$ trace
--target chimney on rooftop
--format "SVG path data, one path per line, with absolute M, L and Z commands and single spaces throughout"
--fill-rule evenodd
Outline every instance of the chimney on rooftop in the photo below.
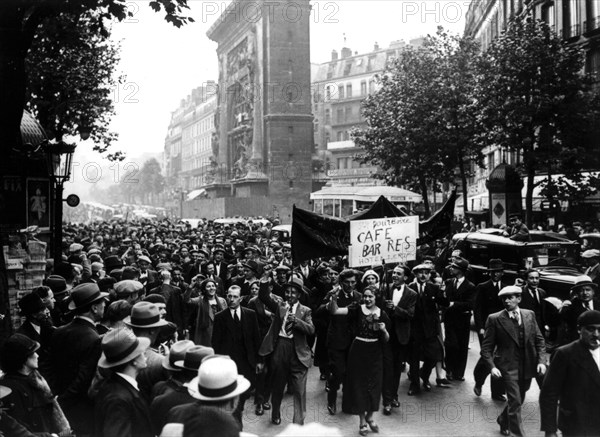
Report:
M 331 60 L 334 61 L 338 60 L 338 54 L 337 50 L 332 50 L 331 56 Z
M 342 59 L 353 56 L 352 55 L 352 51 L 351 49 L 347 47 L 343 47 L 341 51 L 341 57 Z
M 375 42 L 374 47 L 374 51 L 378 51 L 379 50 L 379 46 L 378 42 Z

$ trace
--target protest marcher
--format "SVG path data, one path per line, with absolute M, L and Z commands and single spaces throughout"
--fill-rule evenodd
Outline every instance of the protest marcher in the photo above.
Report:
M 380 431 L 372 416 L 379 408 L 383 378 L 383 343 L 387 342 L 390 337 L 389 331 L 390 321 L 386 313 L 375 305 L 377 288 L 371 285 L 366 287 L 363 292 L 363 305 L 352 304 L 344 308 L 338 308 L 337 304 L 338 292 L 331 290 L 330 295 L 329 311 L 332 315 L 341 316 L 346 316 L 355 327 L 356 334 L 349 351 L 347 367 L 347 375 L 344 385 L 342 407 L 342 411 L 348 414 L 354 414 L 359 416 L 359 433 L 363 436 L 367 434 L 369 428 L 376 433 Z
M 578 318 L 579 339 L 557 349 L 551 362 L 540 393 L 541 430 L 545 432 L 546 437 L 556 437 L 557 429 L 561 430 L 563 436 L 590 436 L 597 435 L 600 431 L 600 416 L 597 409 L 600 404 L 600 311 L 590 310 L 581 314 Z
M 498 296 L 503 302 L 505 309 L 501 311 L 490 315 L 487 320 L 481 354 L 489 369 L 492 377 L 503 379 L 507 397 L 507 404 L 497 419 L 502 435 L 524 436 L 521 415 L 521 409 L 532 378 L 539 374 L 544 374 L 546 369 L 544 362 L 545 346 L 544 338 L 539 329 L 533 311 L 519 308 L 522 291 L 521 287 L 515 286 L 507 286 L 500 291 Z
M 51 373 L 49 369 L 50 363 L 50 344 L 53 333 L 56 328 L 52 324 L 52 322 L 50 310 L 39 295 L 39 289 L 47 289 L 52 293 L 49 287 L 39 287 L 21 298 L 18 303 L 20 310 L 20 314 L 25 317 L 25 321 L 16 332 L 23 335 L 40 344 L 40 347 L 38 351 L 40 372 L 45 377 L 49 377 Z
M 330 373 L 329 368 L 329 361 L 327 353 L 327 332 L 329 324 L 329 312 L 322 306 L 328 292 L 332 289 L 331 278 L 328 267 L 324 264 L 317 266 L 315 276 L 313 281 L 314 285 L 309 296 L 309 306 L 313 313 L 313 323 L 315 327 L 315 332 L 316 338 L 314 350 L 314 365 L 319 367 L 320 371 L 320 381 L 326 381 L 329 377 Z
M 567 344 L 578 339 L 580 335 L 578 331 L 580 330 L 577 324 L 578 319 L 581 314 L 590 310 L 600 310 L 600 301 L 596 296 L 598 286 L 593 282 L 589 276 L 581 275 L 576 278 L 571 290 L 572 300 L 564 300 L 559 313 L 561 321 L 561 327 L 559 331 L 559 345 Z
M 300 304 L 298 300 L 302 290 L 301 285 L 294 279 L 288 283 L 285 293 L 286 302 L 279 302 L 272 298 L 269 288 L 269 283 L 273 279 L 262 277 L 260 284 L 259 298 L 274 315 L 269 331 L 264 339 L 259 352 L 262 357 L 272 354 L 271 361 L 273 383 L 271 421 L 278 426 L 281 422 L 281 415 L 280 408 L 286 383 L 290 386 L 294 400 L 294 412 L 293 423 L 303 424 L 306 410 L 306 387 L 307 373 L 310 366 L 311 354 L 307 341 L 307 336 L 315 334 L 310 309 Z
M 228 307 L 225 299 L 216 295 L 217 289 L 216 283 L 210 279 L 205 279 L 199 282 L 200 278 L 195 277 L 191 286 L 186 292 L 184 296 L 184 301 L 189 305 L 197 307 L 197 316 L 195 324 L 195 331 L 192 339 L 195 344 L 211 347 L 212 343 L 212 333 L 214 322 L 214 318 L 217 313 Z M 200 292 L 200 296 L 196 297 L 192 297 L 192 292 L 196 289 Z

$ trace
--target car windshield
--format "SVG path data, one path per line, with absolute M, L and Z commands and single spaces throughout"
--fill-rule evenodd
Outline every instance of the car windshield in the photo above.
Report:
M 543 246 L 533 246 L 527 247 L 527 251 L 528 263 L 531 263 L 530 267 L 551 266 L 574 266 L 577 260 L 579 250 L 577 245 L 544 244 Z

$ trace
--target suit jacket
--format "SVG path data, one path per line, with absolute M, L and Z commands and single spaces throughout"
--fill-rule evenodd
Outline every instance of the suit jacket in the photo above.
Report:
M 450 323 L 463 317 L 470 317 L 474 305 L 476 293 L 476 287 L 472 282 L 465 278 L 457 288 L 456 281 L 454 278 L 446 281 L 446 288 L 445 293 L 449 302 L 453 304 L 445 310 L 444 316 L 444 320 L 446 323 Z
M 147 276 L 139 279 L 139 283 L 140 281 L 146 288 L 146 290 L 150 290 L 152 288 L 156 287 L 160 282 L 158 272 L 149 269 L 148 271 L 147 269 Z
M 440 332 L 440 322 L 438 305 L 442 307 L 447 307 L 449 303 L 448 300 L 438 286 L 429 282 L 425 284 L 424 294 L 420 294 L 416 283 L 410 285 L 418 294 L 416 303 L 414 316 L 411 325 L 411 336 L 417 343 L 424 340 L 434 338 L 438 336 Z
M 519 362 L 520 351 L 518 341 L 518 333 L 506 309 L 488 316 L 481 351 L 481 356 L 489 369 L 496 367 L 505 375 L 515 379 L 519 379 L 520 360 Z M 520 378 L 531 379 L 537 374 L 537 364 L 544 364 L 545 343 L 535 319 L 535 314 L 531 310 L 520 309 L 521 319 L 524 330 L 524 356 L 521 357 L 524 373 Z
M 269 356 L 275 349 L 279 340 L 279 335 L 287 310 L 286 303 L 277 301 L 270 296 L 268 283 L 260 282 L 259 298 L 264 304 L 268 310 L 275 314 L 268 332 L 263 341 L 259 350 L 259 356 Z M 315 331 L 312 321 L 311 309 L 298 303 L 295 315 L 296 317 L 296 322 L 293 328 L 293 340 L 297 357 L 304 366 L 310 367 L 311 356 L 311 352 L 306 339 L 307 335 L 313 335 Z
M 194 402 L 195 400 L 189 393 L 187 387 L 175 380 L 170 380 L 169 386 L 171 387 L 165 392 L 158 395 L 154 396 L 150 406 L 151 416 L 155 425 L 156 434 L 159 435 L 166 422 L 165 421 L 169 412 L 173 407 Z
M 235 329 L 234 322 L 230 309 L 226 309 L 215 315 L 212 338 L 212 346 L 217 354 L 228 355 L 232 358 L 240 355 L 234 351 L 236 346 L 234 340 Z M 248 365 L 253 369 L 256 367 L 259 349 L 261 342 L 256 314 L 253 310 L 246 308 L 240 307 L 241 313 L 241 317 L 240 321 L 243 335 L 243 340 L 246 351 L 246 357 Z
M 101 339 L 94 326 L 86 320 L 74 318 L 70 323 L 57 329 L 52 337 L 50 354 L 51 370 L 51 385 L 53 392 L 57 395 L 62 407 L 66 403 L 74 405 L 91 404 L 87 394 L 96 370 L 96 366 L 101 354 L 100 343 Z
M 221 281 L 224 287 L 227 282 L 227 268 L 228 264 L 226 262 L 222 261 L 223 262 L 217 263 L 215 262 L 215 274 L 216 274 L 218 269 L 218 277 L 222 280 Z M 218 268 L 217 270 L 217 265 L 218 263 Z
M 385 311 L 392 323 L 392 329 L 391 334 L 394 335 L 400 344 L 405 345 L 409 342 L 411 330 L 411 321 L 414 316 L 414 313 L 418 295 L 416 291 L 409 287 L 408 284 L 404 284 L 404 288 L 402 296 L 399 301 L 397 306 L 391 309 L 384 305 Z M 384 290 L 384 300 L 392 300 L 393 296 L 393 292 L 395 288 L 393 284 L 389 284 L 386 290 Z
M 546 296 L 546 292 L 542 289 L 538 287 L 537 290 L 539 298 L 539 305 L 536 301 L 531 295 L 529 290 L 526 285 L 522 287 L 522 299 L 519 307 L 523 309 L 528 309 L 535 312 L 536 319 L 541 332 L 544 333 L 544 326 L 552 324 L 548 321 L 547 313 L 547 303 L 545 300 Z
M 95 412 L 95 437 L 153 437 L 155 434 L 148 404 L 139 392 L 119 375 L 113 374 L 104 384 L 100 390 L 96 399 Z
M 476 286 L 476 294 L 474 306 L 474 317 L 475 327 L 477 331 L 485 328 L 485 323 L 489 315 L 502 310 L 503 309 L 503 305 L 498 295 L 499 289 L 495 287 L 491 279 L 481 283 Z M 508 284 L 500 281 L 500 289 L 510 284 Z
M 598 405 L 600 405 L 600 372 L 590 352 L 580 341 L 577 340 L 557 349 L 552 360 L 544 381 L 539 398 L 541 418 L 541 431 L 556 432 L 557 427 L 566 435 L 589 436 L 597 436 L 600 431 L 600 414 L 598 414 Z M 558 421 L 557 418 L 557 405 L 558 407 Z
M 561 308 L 559 315 L 561 322 L 561 326 L 559 332 L 559 344 L 564 345 L 576 340 L 579 338 L 579 334 L 577 330 L 577 319 L 586 309 L 583 305 L 583 303 L 577 296 L 571 300 L 571 305 L 565 306 Z M 600 299 L 594 298 L 593 301 L 593 308 L 596 310 L 600 310 Z

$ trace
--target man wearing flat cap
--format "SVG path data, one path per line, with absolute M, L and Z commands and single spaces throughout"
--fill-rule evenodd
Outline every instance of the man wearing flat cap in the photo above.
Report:
M 481 355 L 494 378 L 502 378 L 505 386 L 507 398 L 507 405 L 497 419 L 501 434 L 523 436 L 524 432 L 521 416 L 521 408 L 525 400 L 525 395 L 531 384 L 532 377 L 545 374 L 545 345 L 544 338 L 539 328 L 533 311 L 519 308 L 523 290 L 517 286 L 507 286 L 500 291 L 498 296 L 502 301 L 505 309 L 489 316 L 486 323 L 483 345 L 481 351 Z
M 77 285 L 71 292 L 71 300 L 68 307 L 75 315 L 70 323 L 57 329 L 52 337 L 50 353 L 51 373 L 50 383 L 66 416 L 77 434 L 91 434 L 94 428 L 93 415 L 93 404 L 87 393 L 92 381 L 101 352 L 100 345 L 100 338 L 95 325 L 102 319 L 108 294 L 101 292 L 96 284 L 90 283 Z
M 545 432 L 546 437 L 557 437 L 557 429 L 561 430 L 563 436 L 591 436 L 598 435 L 600 431 L 600 415 L 597 410 L 600 403 L 600 311 L 591 310 L 585 312 L 578 317 L 577 324 L 579 332 L 579 339 L 557 349 L 554 355 L 540 393 L 541 430 Z
M 158 274 L 155 270 L 151 269 L 152 263 L 149 257 L 145 255 L 142 255 L 137 257 L 137 265 L 140 271 L 139 281 L 144 285 L 145 285 L 147 290 L 155 287 L 160 283 L 159 279 Z

